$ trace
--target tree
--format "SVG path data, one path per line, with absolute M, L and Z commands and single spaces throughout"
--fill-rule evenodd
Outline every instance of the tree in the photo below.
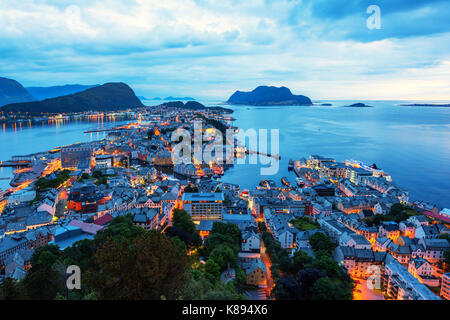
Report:
M 213 259 L 219 266 L 221 271 L 225 269 L 228 265 L 234 266 L 236 263 L 236 256 L 234 251 L 228 246 L 224 244 L 223 244 L 214 248 L 210 254 L 209 259 Z
M 185 187 L 184 192 L 187 193 L 198 193 L 199 191 L 198 187 L 192 184 L 189 184 L 189 185 Z
M 221 273 L 221 269 L 220 265 L 215 262 L 212 258 L 209 258 L 206 263 L 205 268 L 206 275 L 211 282 L 213 283 L 219 280 L 220 275 Z
M 169 238 L 158 231 L 153 230 L 139 235 L 130 240 L 120 241 L 110 237 L 107 241 L 96 253 L 94 258 L 99 267 L 99 272 L 88 272 L 86 276 L 89 284 L 95 291 L 98 299 L 129 299 L 133 300 L 150 299 L 154 300 L 163 298 L 174 299 L 179 297 L 185 285 L 187 271 L 189 267 L 189 257 Z
M 311 299 L 314 300 L 334 300 L 334 294 L 335 288 L 333 284 L 330 279 L 331 278 L 325 277 L 318 279 L 314 284 L 311 290 L 312 296 L 311 294 Z
M 266 232 L 267 230 L 266 224 L 263 222 L 258 222 L 258 230 L 261 232 Z
M 179 229 L 183 230 L 191 234 L 195 233 L 196 231 L 196 227 L 192 220 L 191 216 L 184 210 L 180 209 L 174 209 L 173 212 L 173 226 L 174 226 Z
M 331 255 L 336 245 L 331 239 L 331 238 L 324 234 L 325 233 L 317 232 L 310 237 L 310 243 L 313 250 L 316 251 L 323 250 L 327 252 Z
M 98 232 L 95 237 L 95 246 L 98 247 L 105 243 L 108 238 L 111 237 L 119 241 L 128 240 L 132 239 L 138 235 L 145 233 L 145 230 L 142 228 L 134 225 L 132 216 L 129 213 L 128 215 L 115 218 L 111 222 L 107 228 Z
M 193 222 L 191 217 L 185 210 L 179 209 L 174 209 L 173 214 L 173 225 L 174 229 L 178 229 L 185 232 L 191 236 L 187 237 L 181 237 L 186 244 L 191 245 L 191 244 L 195 247 L 202 245 L 202 240 L 198 233 L 197 234 L 196 226 Z M 177 230 L 170 230 L 170 233 L 178 234 Z
M 313 258 L 309 256 L 306 252 L 299 250 L 294 253 L 294 254 L 292 266 L 292 270 L 289 270 L 293 273 L 297 273 L 302 269 L 303 269 L 308 265 L 312 263 L 313 259 Z
M 242 235 L 241 231 L 237 225 L 229 222 L 228 223 L 216 222 L 215 222 L 212 229 L 211 234 L 219 234 L 226 235 L 230 236 L 233 240 L 233 242 L 239 246 L 240 246 L 241 239 Z
M 19 282 L 12 278 L 8 277 L 9 278 L 4 279 L 2 283 L 0 285 L 0 300 L 19 300 L 23 298 L 22 289 Z

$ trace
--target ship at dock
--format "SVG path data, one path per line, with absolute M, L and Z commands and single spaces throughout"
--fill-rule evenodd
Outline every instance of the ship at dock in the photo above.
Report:
M 304 180 L 302 178 L 298 177 L 295 179 L 296 181 L 297 186 L 302 188 L 303 187 L 305 186 Z
M 290 159 L 288 163 L 288 171 L 292 171 L 294 168 L 294 160 Z
M 287 187 L 290 187 L 291 186 L 289 181 L 288 181 L 287 177 L 282 177 L 281 179 L 281 183 Z

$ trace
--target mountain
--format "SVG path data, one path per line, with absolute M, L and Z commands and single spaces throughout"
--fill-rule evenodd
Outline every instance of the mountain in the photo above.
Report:
M 302 95 L 293 95 L 289 89 L 285 87 L 264 86 L 260 86 L 250 92 L 237 91 L 228 99 L 227 103 L 232 104 L 257 105 L 255 106 L 283 105 L 312 105 L 310 98 Z
M 18 82 L 12 79 L 0 77 L 0 107 L 7 104 L 21 102 L 27 102 L 35 100 L 26 89 Z
M 183 100 L 181 101 L 195 100 L 194 98 L 188 97 L 174 97 L 170 96 L 165 98 L 164 99 L 164 100 L 168 101 L 172 101 Z
M 39 101 L 23 103 L 15 103 L 4 106 L 0 110 L 7 112 L 27 112 L 31 114 L 52 113 L 67 113 L 91 111 L 106 111 L 130 108 L 143 106 L 142 102 L 138 99 L 132 89 L 126 83 L 107 83 L 103 85 L 91 88 L 81 92 L 64 96 Z
M 56 97 L 68 95 L 80 92 L 93 87 L 99 86 L 98 84 L 94 85 L 88 85 L 71 84 L 67 85 L 56 86 L 46 87 L 26 87 L 26 89 L 35 99 L 39 100 L 43 100 Z

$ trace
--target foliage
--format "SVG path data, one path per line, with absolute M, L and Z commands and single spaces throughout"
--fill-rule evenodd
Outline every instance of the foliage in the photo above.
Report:
M 363 219 L 368 226 L 378 226 L 383 221 L 394 221 L 398 223 L 406 220 L 410 217 L 420 214 L 419 212 L 404 205 L 398 203 L 392 205 L 390 209 L 390 213 L 386 215 L 375 215 L 371 217 Z
M 107 239 L 111 237 L 119 241 L 129 240 L 145 232 L 146 231 L 142 228 L 134 225 L 132 216 L 130 214 L 118 217 L 112 220 L 107 228 L 102 230 L 97 233 L 94 240 L 96 247 L 106 242 Z
M 21 288 L 21 283 L 12 278 L 8 277 L 9 278 L 4 279 L 2 283 L 0 285 L 0 300 L 19 300 L 24 298 L 23 295 L 23 288 Z
M 291 221 L 291 222 L 295 228 L 301 231 L 306 231 L 318 229 L 321 226 L 316 222 L 312 221 L 310 218 L 304 217 L 297 217 L 297 218 Z
M 198 193 L 199 191 L 198 187 L 197 186 L 193 184 L 190 184 L 186 186 L 184 190 L 185 193 Z
M 196 227 L 192 220 L 191 216 L 184 210 L 180 209 L 173 209 L 173 229 L 178 229 L 187 233 L 190 237 L 182 237 L 181 239 L 188 245 L 192 245 L 196 248 L 202 244 L 202 240 L 197 232 Z M 167 234 L 177 234 L 176 230 L 169 230 Z
M 57 178 L 53 179 L 39 178 L 35 183 L 36 190 L 39 192 L 40 191 L 48 189 L 56 188 L 69 179 L 70 175 L 70 171 L 68 170 L 64 170 L 60 172 L 55 174 Z
M 261 221 L 259 222 L 258 223 L 258 230 L 261 232 L 265 232 L 267 231 L 267 227 L 265 223 Z
M 97 253 L 94 258 L 100 269 L 99 273 L 88 272 L 87 276 L 89 285 L 94 289 L 100 299 L 160 299 L 164 297 L 171 299 L 177 298 L 182 289 L 185 276 L 189 266 L 189 259 L 185 254 L 171 239 L 157 231 L 152 230 L 139 235 L 130 240 L 120 241 L 110 237 Z
M 322 250 L 327 252 L 331 255 L 336 246 L 336 245 L 328 236 L 323 233 L 319 232 L 317 232 L 310 237 L 310 242 L 311 246 L 314 251 L 320 251 Z

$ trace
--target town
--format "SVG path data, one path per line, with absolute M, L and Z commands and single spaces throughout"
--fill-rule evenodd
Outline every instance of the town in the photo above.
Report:
M 57 256 L 63 254 L 71 264 L 82 264 L 74 259 L 72 249 L 81 250 L 82 245 L 96 242 L 106 234 L 117 235 L 119 229 L 154 231 L 173 239 L 189 259 L 192 287 L 190 294 L 182 290 L 179 296 L 188 299 L 282 299 L 437 300 L 450 298 L 450 210 L 418 201 L 410 202 L 408 192 L 397 185 L 388 173 L 374 165 L 370 166 L 355 160 L 338 160 L 319 155 L 302 155 L 289 161 L 289 170 L 296 179 L 284 177 L 279 181 L 263 179 L 251 189 L 241 189 L 240 184 L 221 182 L 222 178 L 234 164 L 212 161 L 205 163 L 192 159 L 192 163 L 174 163 L 172 133 L 184 128 L 194 136 L 194 121 L 201 121 L 206 135 L 202 148 L 214 143 L 213 132 L 231 129 L 238 132 L 228 111 L 224 108 L 186 109 L 171 103 L 142 108 L 127 114 L 134 119 L 127 125 L 104 129 L 107 138 L 96 141 L 63 146 L 36 154 L 18 155 L 3 161 L 0 165 L 16 167 L 9 190 L 0 191 L 0 293 L 6 291 L 5 284 L 32 283 L 31 276 L 47 248 Z M 243 157 L 254 152 L 236 141 L 232 156 Z M 109 297 L 107 292 L 97 293 L 96 298 Z M 97 113 L 95 117 L 108 117 L 106 113 Z M 198 289 L 202 280 L 207 289 Z M 312 285 L 305 286 L 306 278 Z

